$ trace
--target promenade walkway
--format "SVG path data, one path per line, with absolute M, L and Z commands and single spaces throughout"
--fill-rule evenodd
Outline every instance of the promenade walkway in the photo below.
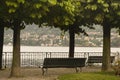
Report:
M 22 71 L 21 75 L 22 73 L 23 77 L 17 78 L 9 78 L 10 73 L 10 69 L 1 70 L 0 73 L 0 80 L 57 80 L 57 77 L 60 75 L 74 73 L 76 73 L 74 68 L 53 68 L 49 69 L 47 74 L 44 76 L 42 76 L 42 72 L 40 68 L 22 68 L 21 73 Z M 83 72 L 87 72 L 100 71 L 100 68 L 98 67 L 84 67 L 83 70 Z

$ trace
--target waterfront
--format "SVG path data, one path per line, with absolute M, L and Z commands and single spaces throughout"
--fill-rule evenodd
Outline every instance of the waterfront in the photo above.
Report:
M 69 55 L 69 47 L 47 47 L 31 46 L 21 46 L 21 66 L 32 67 L 40 67 L 42 65 L 44 58 L 48 57 L 55 58 L 59 58 L 68 57 Z M 102 56 L 102 47 L 75 47 L 75 52 L 74 57 L 77 58 L 88 58 L 88 56 Z M 10 67 L 12 63 L 12 46 L 4 46 L 3 59 L 3 67 Z M 117 56 L 118 54 L 119 52 L 120 54 L 120 49 L 118 48 L 111 48 L 111 56 Z
M 34 46 L 21 46 L 21 52 L 69 52 L 69 47 L 48 47 Z M 102 47 L 75 47 L 75 52 L 102 52 Z M 12 52 L 13 49 L 12 46 L 4 46 L 3 52 Z M 111 48 L 111 52 L 120 52 L 120 48 L 118 47 L 114 48 Z

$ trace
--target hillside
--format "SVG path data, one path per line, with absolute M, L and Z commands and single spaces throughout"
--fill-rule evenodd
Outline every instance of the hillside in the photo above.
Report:
M 38 26 L 34 25 L 28 25 L 25 29 L 21 31 L 21 45 L 32 46 L 69 46 L 69 36 L 67 31 L 65 34 L 60 30 L 56 28 L 50 28 L 46 27 L 40 28 Z M 96 29 L 95 30 L 91 30 L 86 28 L 86 32 L 87 32 L 89 36 L 85 36 L 82 34 L 78 35 L 76 34 L 75 40 L 76 44 L 74 44 L 78 47 L 85 47 L 89 46 L 90 47 L 95 46 L 93 47 L 98 47 L 102 46 L 103 37 L 101 36 L 103 36 L 102 31 L 102 27 L 100 26 L 95 26 Z M 120 36 L 117 34 L 115 28 L 113 31 L 112 29 L 111 38 L 111 46 L 114 47 L 120 47 Z M 8 29 L 5 29 L 4 44 L 7 45 L 12 45 L 13 34 L 12 30 Z

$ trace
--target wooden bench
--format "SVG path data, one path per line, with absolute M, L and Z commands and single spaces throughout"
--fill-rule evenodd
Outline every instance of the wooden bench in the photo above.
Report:
M 77 73 L 79 70 L 78 69 L 79 67 L 82 72 L 82 67 L 84 67 L 85 66 L 86 58 L 45 58 L 43 64 L 42 68 L 42 72 L 43 76 L 46 70 L 47 73 L 47 69 L 50 68 L 75 68 Z
M 87 64 L 90 65 L 94 63 L 102 63 L 102 56 L 89 56 L 88 59 Z M 111 56 L 110 59 L 110 61 L 112 64 L 115 58 L 115 56 Z

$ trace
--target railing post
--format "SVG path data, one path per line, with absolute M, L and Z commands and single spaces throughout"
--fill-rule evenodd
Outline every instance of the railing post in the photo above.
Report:
M 51 52 L 49 52 L 49 56 L 51 59 Z
M 90 54 L 88 52 L 88 58 Z
M 46 52 L 46 57 L 47 59 L 48 52 Z
M 46 58 L 51 58 L 52 53 L 51 52 L 47 53 L 49 52 L 46 52 Z
M 5 52 L 5 68 L 7 68 L 7 52 Z
M 86 57 L 87 53 L 85 51 L 84 54 L 84 59 Z

